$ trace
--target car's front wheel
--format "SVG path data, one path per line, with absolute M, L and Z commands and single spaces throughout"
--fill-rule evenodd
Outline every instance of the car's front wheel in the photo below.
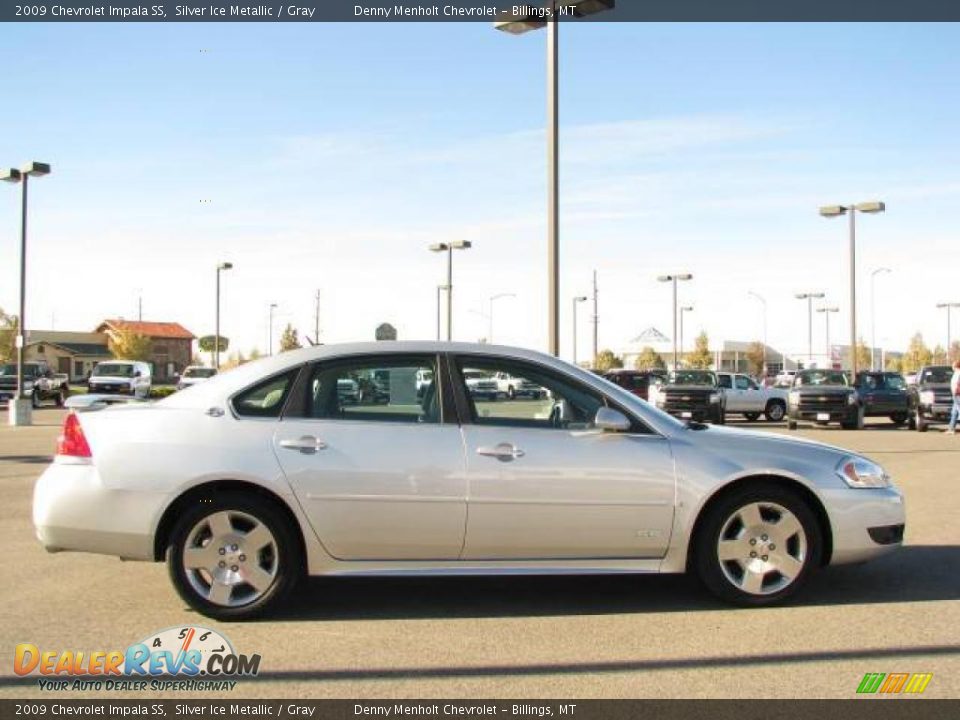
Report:
M 781 422 L 786 414 L 786 408 L 784 403 L 776 401 L 769 401 L 765 410 L 765 416 L 768 421 L 773 422 Z
M 801 496 L 787 488 L 772 484 L 762 483 L 743 487 L 723 497 L 706 510 L 707 514 L 694 542 L 694 567 L 701 580 L 711 592 L 726 601 L 745 606 L 759 606 L 777 603 L 799 590 L 820 563 L 822 552 L 822 541 L 818 521 L 808 504 Z
M 195 504 L 184 512 L 172 531 L 166 558 L 171 579 L 180 596 L 190 607 L 207 616 L 220 620 L 246 620 L 262 614 L 279 603 L 292 589 L 303 573 L 300 545 L 284 513 L 268 500 L 237 493 L 213 493 L 210 499 Z

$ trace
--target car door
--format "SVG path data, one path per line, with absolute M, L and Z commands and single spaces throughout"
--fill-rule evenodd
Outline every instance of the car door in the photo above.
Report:
M 725 406 L 727 412 L 738 412 L 742 411 L 741 399 L 738 394 L 733 382 L 733 374 L 718 374 L 718 384 L 724 396 Z
M 662 558 L 668 546 L 673 519 L 675 490 L 674 463 L 669 440 L 638 424 L 628 432 L 617 433 L 596 431 L 592 422 L 599 407 L 613 404 L 609 398 L 573 377 L 530 362 L 492 356 L 460 357 L 456 359 L 453 369 L 467 455 L 468 515 L 464 560 L 614 558 Z M 462 374 L 474 372 L 504 371 L 533 383 L 544 390 L 536 396 L 487 402 L 468 393 Z
M 738 409 L 745 412 L 758 412 L 763 410 L 759 392 L 757 387 L 750 378 L 745 375 L 737 374 L 734 378 L 734 388 Z
M 445 390 L 437 384 L 437 356 L 384 354 L 320 362 L 304 370 L 274 437 L 275 453 L 319 540 L 333 557 L 345 560 L 457 560 L 463 545 L 466 517 L 466 485 L 463 441 L 456 421 L 444 409 Z M 347 378 L 366 391 L 346 400 L 337 387 Z M 418 394 L 417 375 L 422 379 Z M 425 376 L 434 380 L 423 385 Z

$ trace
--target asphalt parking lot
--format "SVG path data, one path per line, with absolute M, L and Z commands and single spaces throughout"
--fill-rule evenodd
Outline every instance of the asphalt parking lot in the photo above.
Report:
M 906 548 L 865 566 L 824 569 L 798 599 L 784 607 L 758 610 L 732 609 L 711 598 L 691 579 L 680 577 L 605 577 L 310 580 L 282 616 L 247 624 L 216 624 L 188 610 L 171 589 L 164 566 L 75 554 L 48 555 L 35 542 L 30 520 L 30 489 L 50 458 L 64 412 L 42 408 L 29 429 L 0 426 L 0 547 L 4 549 L 3 581 L 0 585 L 0 647 L 9 660 L 0 664 L 0 697 L 43 696 L 35 680 L 13 676 L 12 659 L 15 644 L 28 641 L 46 649 L 119 650 L 157 630 L 194 623 L 218 629 L 231 639 L 237 651 L 262 655 L 260 677 L 241 681 L 226 698 L 409 697 L 658 697 L 852 697 L 865 672 L 933 672 L 925 697 L 960 697 L 960 436 L 895 430 L 888 424 L 872 424 L 861 432 L 806 428 L 798 434 L 861 451 L 886 465 L 907 495 Z M 182 697 L 204 697 L 209 693 L 183 693 Z M 59 693 L 60 697 L 83 697 L 83 693 Z M 753 423 L 779 433 L 786 429 Z

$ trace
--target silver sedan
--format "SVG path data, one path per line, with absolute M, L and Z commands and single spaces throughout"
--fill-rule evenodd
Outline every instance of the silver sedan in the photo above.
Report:
M 563 573 L 696 573 L 709 590 L 729 602 L 756 607 L 780 601 L 795 593 L 819 566 L 863 561 L 900 547 L 904 529 L 904 500 L 885 471 L 867 458 L 819 443 L 676 420 L 606 380 L 557 359 L 527 350 L 486 345 L 421 342 L 322 346 L 285 353 L 238 368 L 159 401 L 71 414 L 66 419 L 54 462 L 36 483 L 33 512 L 37 535 L 48 551 L 82 551 L 167 563 L 173 585 L 190 607 L 217 619 L 244 619 L 263 613 L 288 595 L 304 575 Z M 496 378 L 500 373 L 521 379 L 539 391 L 514 398 L 478 396 L 465 378 Z M 341 389 L 349 384 L 359 392 L 347 399 Z

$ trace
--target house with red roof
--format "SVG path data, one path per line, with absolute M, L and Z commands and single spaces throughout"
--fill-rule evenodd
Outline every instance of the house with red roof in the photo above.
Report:
M 103 334 L 108 338 L 124 331 L 136 333 L 151 338 L 151 355 L 148 361 L 153 365 L 153 378 L 155 382 L 170 382 L 190 364 L 193 356 L 193 342 L 196 338 L 191 332 L 178 323 L 172 322 L 136 321 L 120 319 L 110 319 L 103 321 L 94 331 Z

